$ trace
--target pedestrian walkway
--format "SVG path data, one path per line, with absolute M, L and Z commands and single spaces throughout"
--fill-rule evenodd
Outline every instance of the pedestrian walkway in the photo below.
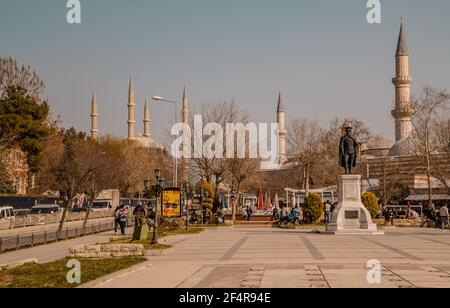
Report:
M 151 257 L 151 264 L 127 272 L 90 283 L 85 287 L 118 288 L 128 287 L 167 288 L 268 288 L 291 287 L 313 288 L 366 287 L 370 288 L 383 287 L 405 288 L 424 287 L 450 287 L 450 233 L 433 230 L 412 229 L 387 231 L 386 235 L 374 236 L 360 236 L 356 235 L 340 236 L 307 233 L 295 230 L 227 228 L 227 229 L 209 230 L 197 236 L 180 239 L 171 243 L 175 246 L 162 255 Z M 372 269 L 367 267 L 369 260 L 381 262 L 378 272 L 382 283 L 369 283 L 367 277 Z
M 40 263 L 46 263 L 55 261 L 67 257 L 70 248 L 79 245 L 102 243 L 108 243 L 111 237 L 116 235 L 114 231 L 110 231 L 94 235 L 82 237 L 66 241 L 61 241 L 54 243 L 16 251 L 0 254 L 0 264 L 8 264 L 12 262 L 17 262 L 23 260 L 36 259 Z M 133 230 L 129 228 L 126 233 L 130 236 Z

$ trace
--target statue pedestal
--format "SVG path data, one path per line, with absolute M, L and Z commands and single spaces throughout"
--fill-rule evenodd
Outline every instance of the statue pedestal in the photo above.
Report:
M 133 237 L 133 241 L 144 241 L 148 239 L 149 229 L 147 224 L 143 224 L 142 226 L 138 227 L 136 226 L 134 229 Z
M 377 226 L 373 222 L 370 214 L 361 201 L 361 175 L 342 175 L 338 177 L 338 186 L 339 202 L 332 215 L 331 223 L 326 228 L 327 233 L 336 234 L 384 234 L 384 232 L 377 230 Z

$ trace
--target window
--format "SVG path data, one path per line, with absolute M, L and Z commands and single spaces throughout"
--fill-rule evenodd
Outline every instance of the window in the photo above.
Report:
M 0 219 L 4 219 L 5 218 L 5 214 L 4 210 L 0 210 Z
M 9 165 L 11 161 L 10 160 L 10 154 L 12 154 L 8 152 L 7 154 L 6 152 L 4 159 L 4 163 L 7 165 Z
M 15 192 L 19 192 L 20 188 L 20 178 L 16 177 L 14 186 Z
M 21 154 L 20 152 L 16 152 L 16 164 L 19 165 L 21 164 Z

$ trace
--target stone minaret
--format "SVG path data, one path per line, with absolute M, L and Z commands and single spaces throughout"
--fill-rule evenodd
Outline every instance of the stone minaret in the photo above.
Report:
M 97 127 L 98 121 L 98 117 L 97 108 L 96 97 L 95 88 L 93 91 L 91 106 L 91 138 L 95 140 L 98 138 L 98 125 Z
M 128 127 L 128 140 L 134 140 L 135 138 L 135 96 L 134 92 L 132 76 L 130 76 L 129 86 L 128 99 L 128 106 L 127 104 L 128 110 L 128 123 L 127 121 Z
M 186 86 L 185 86 L 183 91 L 182 106 L 182 120 L 184 124 L 188 124 L 189 126 L 189 104 L 187 95 L 186 90 Z M 183 164 L 182 169 L 182 179 L 183 183 L 189 181 L 189 169 L 188 160 L 184 157 L 182 163 Z
M 396 143 L 410 137 L 412 132 L 412 118 L 414 114 L 414 111 L 411 104 L 411 93 L 410 91 L 412 80 L 409 74 L 409 56 L 403 22 L 402 18 L 396 54 L 396 76 L 392 81 L 395 86 L 395 109 L 391 112 L 395 120 L 395 129 Z
M 150 131 L 150 111 L 148 105 L 147 98 L 145 102 L 144 113 L 144 121 L 143 119 L 144 125 L 144 137 L 149 137 L 151 136 Z
M 283 102 L 282 103 L 281 91 L 280 91 L 278 99 L 277 114 L 277 120 L 279 127 L 278 137 L 279 149 L 278 153 L 279 159 L 279 164 L 283 164 L 287 161 L 286 150 L 286 141 L 287 131 L 285 125 L 285 110 Z

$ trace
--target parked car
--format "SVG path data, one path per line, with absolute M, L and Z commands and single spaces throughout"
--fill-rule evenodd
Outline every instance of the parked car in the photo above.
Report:
M 0 207 L 0 227 L 9 227 L 11 223 L 11 221 L 15 220 L 15 216 L 14 209 L 11 207 L 8 206 L 4 207 Z
M 57 205 L 39 205 L 32 207 L 32 208 L 29 214 L 30 215 L 46 215 L 57 214 L 61 212 L 61 210 L 59 206 Z
M 70 212 L 75 213 L 83 213 L 87 212 L 87 207 L 77 207 L 72 209 L 71 208 Z
M 20 218 L 28 216 L 28 215 L 30 212 L 30 210 L 28 209 L 19 209 L 21 210 L 16 210 L 14 211 L 15 215 L 16 218 Z

